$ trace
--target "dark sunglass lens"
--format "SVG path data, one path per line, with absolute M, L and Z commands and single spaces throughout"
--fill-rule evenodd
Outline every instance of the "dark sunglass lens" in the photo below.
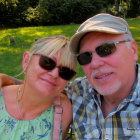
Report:
M 60 67 L 59 69 L 59 73 L 60 77 L 64 79 L 65 80 L 69 80 L 73 78 L 76 73 L 76 72 L 66 67 Z
M 77 58 L 78 61 L 80 65 L 85 65 L 90 63 L 92 59 L 92 52 L 83 52 L 85 53 L 81 53 Z
M 96 48 L 96 52 L 100 57 L 104 57 L 109 55 L 113 53 L 116 49 L 116 47 L 114 43 L 115 42 L 109 42 L 107 43 L 106 43 L 102 45 L 100 45 L 100 46 Z
M 56 63 L 50 58 L 45 56 L 41 56 L 39 61 L 39 65 L 46 70 L 51 70 L 55 68 L 56 67 Z

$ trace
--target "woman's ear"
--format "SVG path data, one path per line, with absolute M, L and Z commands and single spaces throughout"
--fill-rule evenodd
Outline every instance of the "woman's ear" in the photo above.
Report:
M 24 51 L 22 63 L 22 67 L 23 71 L 27 71 L 26 70 L 28 64 L 29 58 L 29 52 L 27 50 L 25 53 Z

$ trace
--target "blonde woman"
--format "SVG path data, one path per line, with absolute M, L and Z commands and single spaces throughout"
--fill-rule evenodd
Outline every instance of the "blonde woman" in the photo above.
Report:
M 76 58 L 70 53 L 69 48 L 69 41 L 66 37 L 62 36 L 51 36 L 53 37 L 48 37 L 40 39 L 33 45 L 29 52 L 25 52 L 23 56 L 22 68 L 25 74 L 24 84 L 18 85 L 13 85 L 7 86 L 2 89 L 2 96 L 0 96 L 0 140 L 6 140 L 8 139 L 13 140 L 37 140 L 42 139 L 40 140 L 64 139 L 67 129 L 72 121 L 72 107 L 70 102 L 68 98 L 61 93 L 67 82 L 69 80 L 75 75 L 76 65 Z M 55 120 L 55 110 L 54 108 L 58 106 L 58 102 L 60 99 L 60 106 L 61 112 L 56 112 L 62 114 L 62 121 L 60 121 L 60 128 L 58 131 L 54 129 L 55 125 L 58 125 L 57 128 L 59 128 L 58 124 L 54 124 Z M 60 134 L 53 134 L 54 131 Z M 59 118 L 61 120 L 60 115 Z

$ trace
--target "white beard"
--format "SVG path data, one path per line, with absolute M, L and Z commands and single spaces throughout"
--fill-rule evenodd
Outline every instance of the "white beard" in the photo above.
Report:
M 106 88 L 102 88 L 98 86 L 94 85 L 94 88 L 99 94 L 104 96 L 114 94 L 115 93 L 120 89 L 121 85 L 121 81 L 118 81 L 117 83 L 111 86 Z

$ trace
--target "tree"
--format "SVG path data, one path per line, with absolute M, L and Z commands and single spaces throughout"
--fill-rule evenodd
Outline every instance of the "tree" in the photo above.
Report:
M 12 19 L 13 21 L 14 16 L 14 12 L 12 12 L 16 9 L 18 1 L 19 0 L 0 0 L 0 21 L 1 25 L 4 25 L 2 26 L 7 25 L 10 23 L 11 24 Z
M 136 17 L 140 15 L 140 0 L 114 0 L 118 2 L 116 3 L 119 5 L 114 5 L 109 8 L 109 12 L 115 15 L 118 15 L 125 18 L 126 16 L 129 17 Z
M 135 17 L 140 15 L 140 0 L 127 0 L 128 6 L 128 10 L 127 11 L 128 17 Z
M 26 18 L 26 14 L 28 11 L 30 6 L 31 7 L 36 7 L 38 5 L 38 1 L 40 0 L 0 0 L 0 25 L 3 26 L 20 26 L 29 25 L 30 23 Z
M 102 0 L 66 0 L 39 0 L 38 10 L 40 14 L 40 18 L 42 23 L 46 25 L 49 24 L 63 24 L 76 23 L 80 23 L 84 21 L 86 19 L 98 13 L 103 7 L 105 2 Z

